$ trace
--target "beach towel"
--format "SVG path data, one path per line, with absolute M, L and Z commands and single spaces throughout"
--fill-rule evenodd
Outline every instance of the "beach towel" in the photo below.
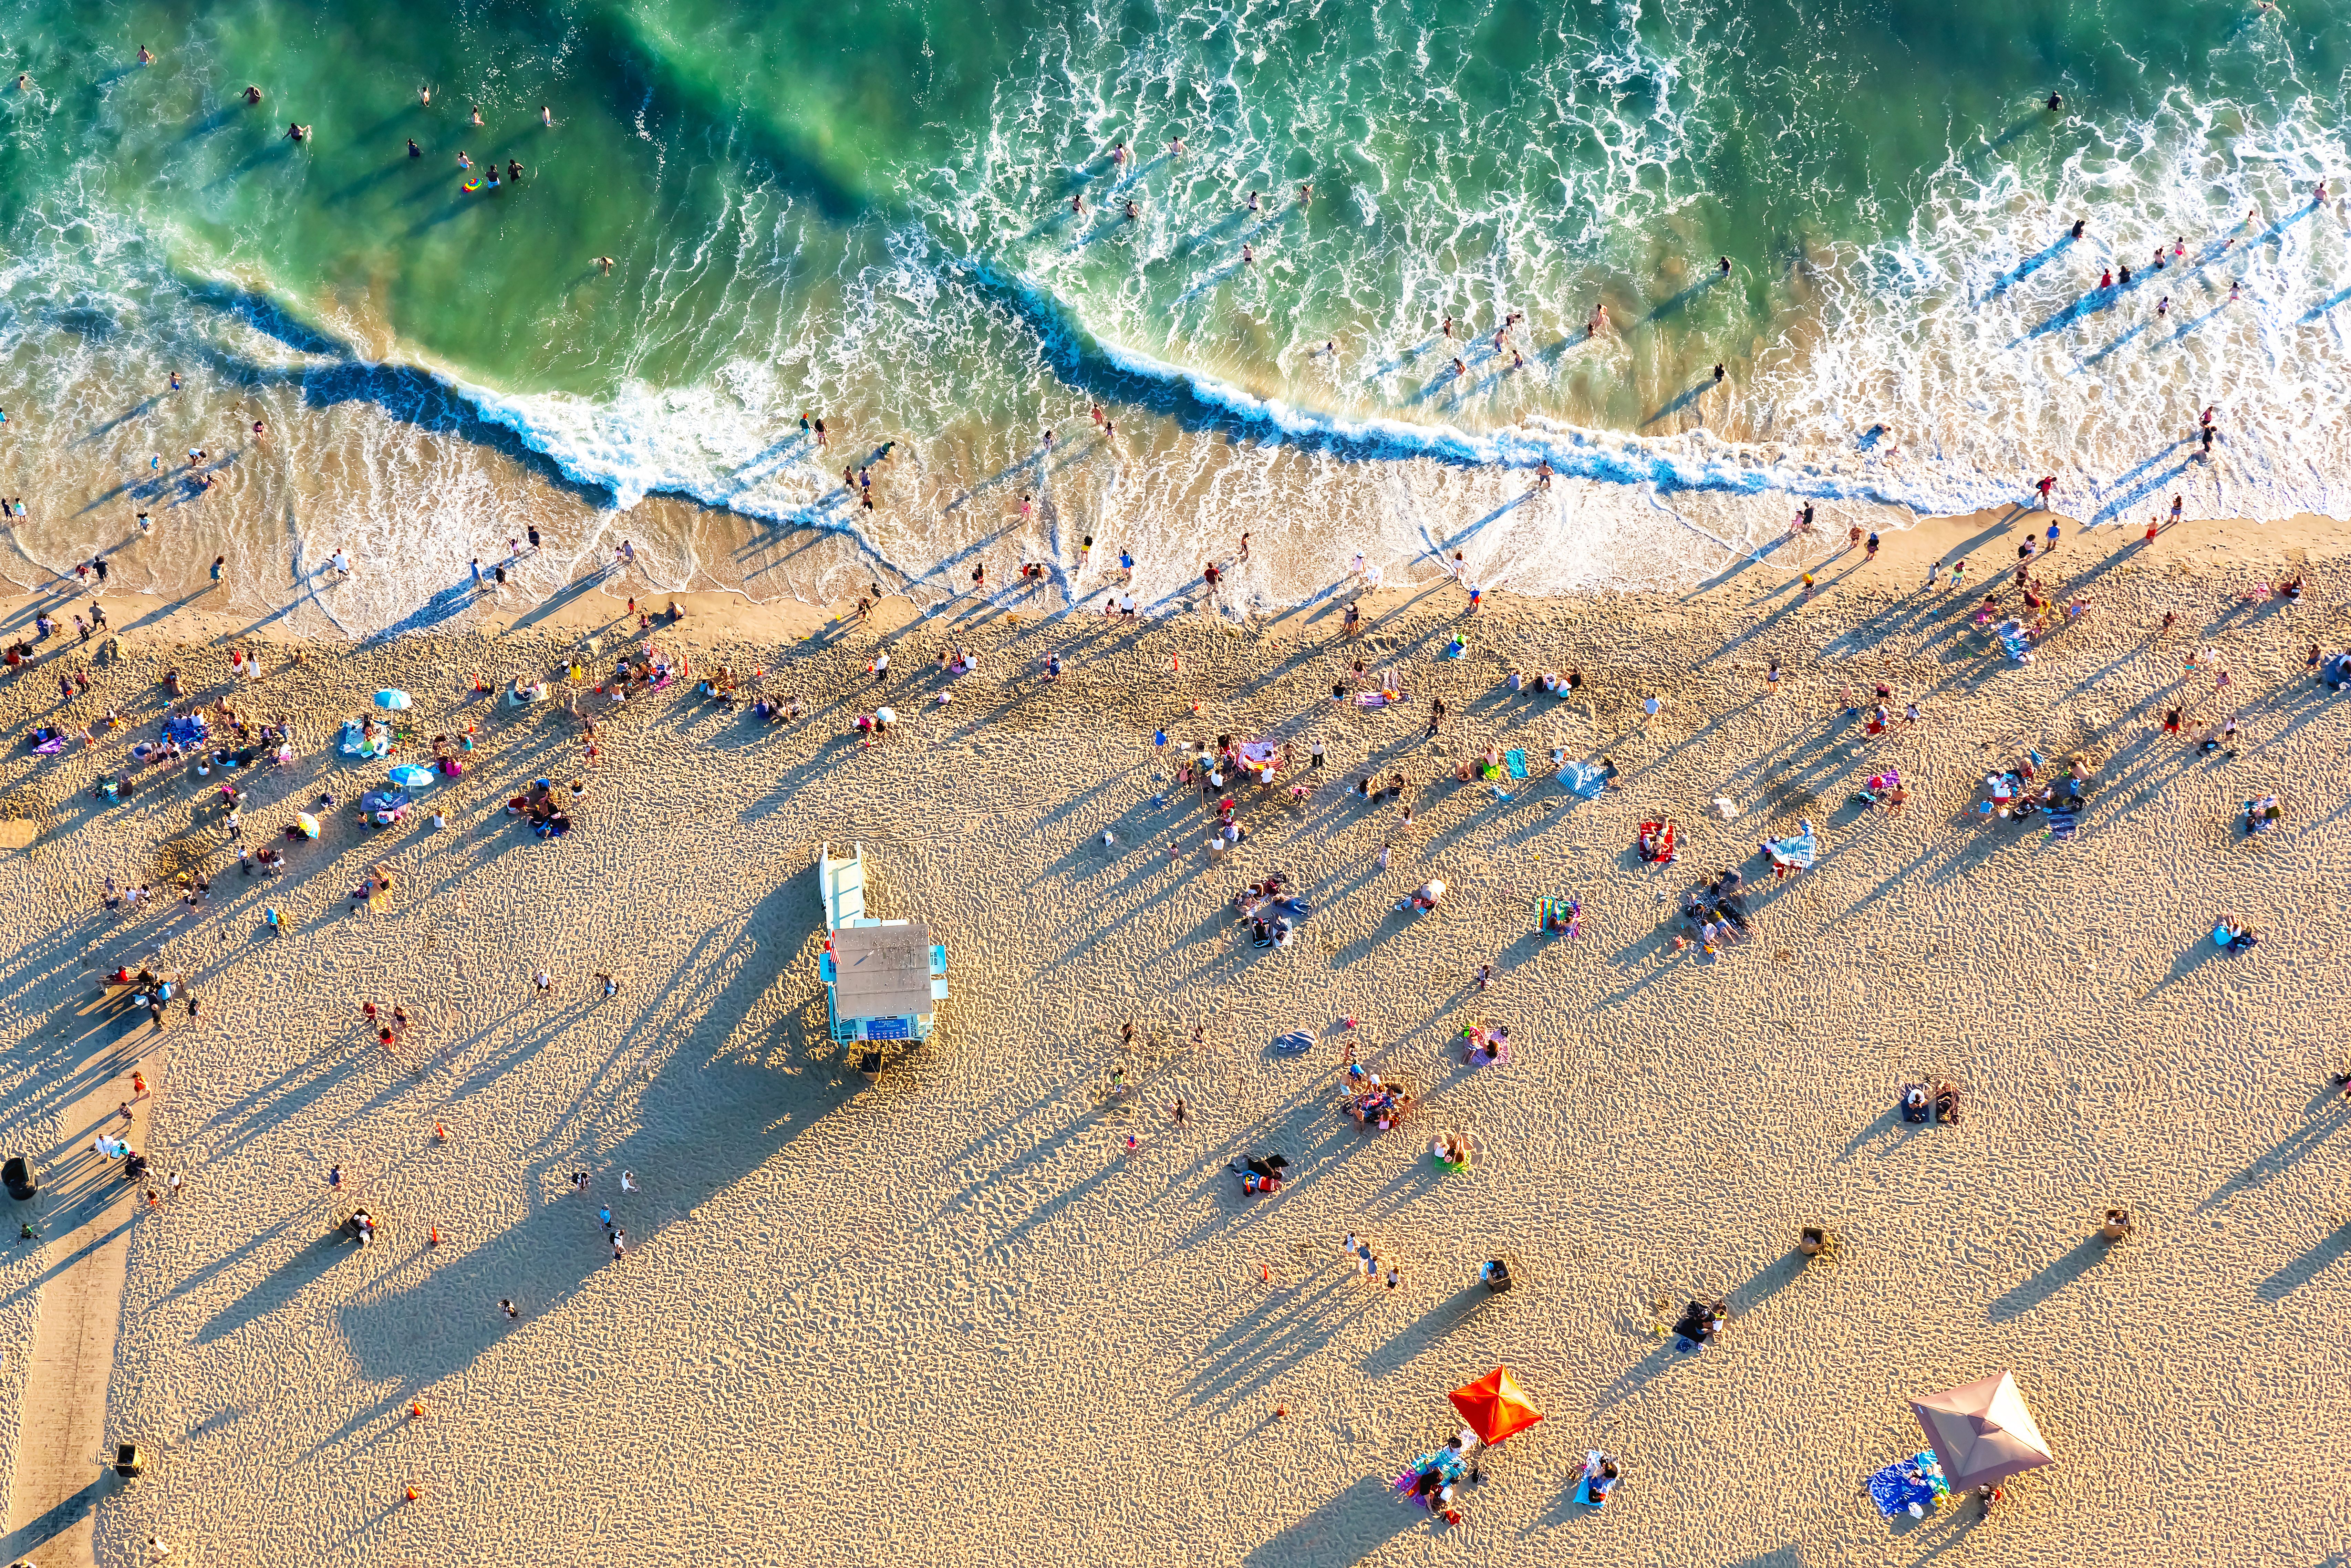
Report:
M 32 749 L 37 755 L 54 755 L 63 750 L 68 743 L 63 737 L 37 744 Z
M 1787 869 L 1808 869 L 1815 863 L 1818 852 L 1817 839 L 1809 821 L 1800 821 L 1800 833 L 1787 838 L 1765 841 L 1762 847 L 1775 866 Z
M 1406 694 L 1400 692 L 1375 691 L 1356 694 L 1355 700 L 1361 706 L 1375 708 L 1407 700 Z
M 1565 932 L 1553 934 L 1580 936 L 1580 901 L 1564 897 L 1547 897 L 1537 901 L 1535 929 L 1538 935 L 1543 935 L 1551 920 L 1555 916 L 1565 925 Z
M 1521 749 L 1512 749 L 1505 752 L 1504 762 L 1510 776 L 1516 779 L 1527 779 L 1529 773 L 1525 752 Z
M 1312 1036 L 1305 1030 L 1292 1030 L 1277 1037 L 1272 1042 L 1270 1049 L 1278 1054 L 1293 1056 L 1302 1054 L 1311 1049 L 1313 1042 Z
M 1560 782 L 1572 792 L 1585 799 L 1596 799 L 1605 789 L 1605 773 L 1596 765 L 1567 761 L 1562 765 L 1557 775 Z
M 1922 1512 L 1932 1507 L 1938 1494 L 1935 1486 L 1927 1479 L 1915 1458 L 1891 1463 L 1871 1476 L 1866 1483 L 1869 1495 L 1886 1518 L 1896 1518 L 1916 1509 Z
M 2078 832 L 2078 810 L 2069 805 L 2060 805 L 2050 810 L 2050 837 L 2056 841 L 2069 840 Z

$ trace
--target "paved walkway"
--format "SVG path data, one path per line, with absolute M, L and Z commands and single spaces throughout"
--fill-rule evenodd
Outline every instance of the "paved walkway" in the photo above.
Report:
M 62 1116 L 63 1141 L 42 1164 L 42 1191 L 31 1206 L 5 1205 L 12 1218 L 37 1209 L 48 1263 L 42 1279 L 38 1324 L 23 1406 L 23 1421 L 5 1537 L 0 1537 L 0 1564 L 28 1561 L 44 1568 L 87 1568 L 93 1563 L 93 1520 L 98 1502 L 123 1485 L 110 1469 L 113 1446 L 104 1427 L 131 1230 L 140 1207 L 141 1191 L 90 1149 L 91 1138 L 104 1125 L 144 1150 L 162 1040 L 143 1020 L 132 1033 L 102 1048 L 74 1071 L 91 1086 Z M 133 1104 L 134 1124 L 126 1135 L 117 1108 L 132 1094 L 132 1069 L 146 1072 L 151 1098 Z M 159 1189 L 164 1172 L 151 1172 Z

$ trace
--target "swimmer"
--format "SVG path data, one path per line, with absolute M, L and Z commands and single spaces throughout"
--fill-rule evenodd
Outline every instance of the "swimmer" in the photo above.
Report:
M 1726 365 L 1722 362 L 1717 362 L 1713 368 L 1713 380 L 1716 384 L 1719 384 L 1726 377 Z
M 1730 275 L 1732 268 L 1730 260 L 1727 256 L 1719 257 L 1719 275 L 1726 277 Z
M 1448 314 L 1443 319 L 1441 328 L 1444 337 L 1450 340 L 1453 337 L 1453 318 Z
M 1253 189 L 1249 191 L 1247 202 L 1247 209 L 1253 214 L 1260 213 L 1259 194 L 1257 190 Z
M 1241 248 L 1241 260 L 1244 266 L 1252 264 L 1254 259 L 1251 246 L 1247 242 L 1243 242 Z
M 298 123 L 289 123 L 289 128 L 284 138 L 300 143 L 307 141 L 310 133 L 310 127 Z
M 1326 340 L 1322 351 L 1327 355 L 1335 355 L 1338 351 L 1336 348 L 1335 340 Z
M 1553 476 L 1553 472 L 1546 458 L 1539 462 L 1537 472 L 1537 490 L 1546 490 L 1550 488 Z
M 29 73 L 20 73 L 15 83 L 16 90 L 21 92 L 29 90 Z
M 1111 153 L 1111 158 L 1114 168 L 1123 168 L 1126 156 L 1125 147 L 1123 141 L 1114 144 Z
M 2169 303 L 2168 297 L 2165 296 L 2159 300 L 2158 308 L 2158 314 L 2159 318 L 2167 316 Z
M 1297 205 L 1302 209 L 1310 204 L 1312 193 L 1312 185 L 1309 183 L 1300 183 Z M 2324 187 L 2322 183 L 2319 200 L 2324 200 Z
M 142 67 L 150 65 L 153 62 L 154 57 L 143 44 L 138 50 L 138 60 Z
M 478 106 L 474 106 L 471 110 L 471 123 L 477 127 L 481 127 L 486 124 Z
M 427 85 L 420 88 L 420 106 L 429 109 L 431 102 L 431 88 Z
M 1609 324 L 1605 304 L 1597 305 L 1587 324 L 1587 338 L 1596 338 Z
M 1179 135 L 1171 138 L 1169 145 L 1171 156 L 1179 161 L 1184 157 L 1186 150 L 1183 139 Z
M 461 170 L 469 170 L 474 166 L 467 152 L 461 149 L 456 155 L 456 166 Z
M 540 111 L 543 127 L 551 128 L 552 122 L 551 111 L 548 106 L 543 105 Z
M 1455 379 L 1459 379 L 1465 376 L 1467 372 L 1467 368 L 1463 361 L 1457 357 L 1451 361 Z
M 2078 241 L 2084 237 L 2086 223 L 2086 219 L 2076 219 L 2071 227 L 2071 238 Z
M 615 265 L 614 258 L 608 256 L 601 256 L 594 258 L 595 264 L 599 266 L 604 275 L 610 276 Z
M 417 144 L 412 137 L 406 140 L 407 153 L 410 158 L 414 159 L 421 158 L 423 154 L 421 147 Z
M 248 105 L 258 105 L 263 99 L 263 91 L 256 85 L 248 84 L 242 95 L 245 102 Z
M 1136 202 L 1131 197 L 1123 202 L 1123 213 L 1127 221 L 1134 222 L 1139 220 L 1139 210 Z
M 182 389 L 183 382 L 179 372 L 175 371 L 169 373 L 170 389 L 175 392 Z
M 1071 205 L 1074 214 L 1082 216 L 1085 211 L 1081 193 L 1072 194 Z
M 518 162 L 510 158 L 507 166 L 508 183 L 518 183 L 522 177 L 522 167 Z
M 2049 111 L 2053 112 L 2061 111 L 2063 105 L 2062 94 L 2053 91 L 2048 99 L 2046 106 Z

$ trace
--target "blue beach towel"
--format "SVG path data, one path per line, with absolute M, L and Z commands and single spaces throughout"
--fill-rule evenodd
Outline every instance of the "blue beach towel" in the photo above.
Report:
M 1510 777 L 1515 779 L 1526 779 L 1529 776 L 1525 752 L 1521 749 L 1511 749 L 1505 753 L 1504 763 Z
M 1585 763 L 1570 762 L 1561 765 L 1558 775 L 1559 781 L 1573 793 L 1586 799 L 1595 799 L 1605 789 L 1605 773 L 1599 766 Z

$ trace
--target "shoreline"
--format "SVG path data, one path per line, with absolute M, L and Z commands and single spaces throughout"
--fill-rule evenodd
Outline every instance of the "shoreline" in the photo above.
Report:
M 1917 516 L 1890 507 L 1855 526 L 1880 528 L 1881 550 L 1873 561 L 1821 521 L 1809 537 L 1792 535 L 1750 552 L 1726 551 L 1702 533 L 1715 559 L 1677 584 L 1595 588 L 1534 596 L 1495 586 L 1485 592 L 1489 616 L 1506 606 L 1529 614 L 1611 600 L 1694 599 L 1788 591 L 1810 570 L 1822 600 L 1841 592 L 1924 591 L 1928 565 L 1939 565 L 1938 594 L 1949 595 L 1951 562 L 1967 559 L 1970 591 L 2011 589 L 2014 544 L 2029 537 L 2036 546 L 2033 576 L 2067 581 L 2152 559 L 2199 574 L 2256 570 L 2270 572 L 2351 547 L 2351 526 L 2312 513 L 2280 519 L 2192 518 L 2162 523 L 2151 547 L 2143 540 L 2143 525 L 2086 525 L 2063 512 L 2017 507 L 1951 516 Z M 631 578 L 604 567 L 580 573 L 528 604 L 513 603 L 506 592 L 469 596 L 458 610 L 418 629 L 350 635 L 300 598 L 259 618 L 217 606 L 217 590 L 178 595 L 107 591 L 110 629 L 165 627 L 183 641 L 374 643 L 392 637 L 474 633 L 495 639 L 537 629 L 541 635 L 611 628 L 623 621 L 630 598 L 656 615 L 674 601 L 687 613 L 683 637 L 795 640 L 814 636 L 851 618 L 860 593 L 821 601 L 758 598 L 742 587 L 631 590 Z M 1139 612 L 1153 622 L 1201 612 L 1264 631 L 1329 613 L 1357 598 L 1374 614 L 1437 591 L 1466 611 L 1466 597 L 1426 553 L 1389 571 L 1417 574 L 1366 591 L 1344 575 L 1293 602 L 1263 608 L 1214 599 L 1197 577 Z M 995 591 L 984 607 L 967 592 L 916 601 L 910 587 L 890 589 L 873 609 L 879 624 L 1006 616 L 1031 624 L 1100 616 L 1102 601 L 1119 591 L 1098 570 L 1075 604 L 1060 584 L 1031 599 Z M 11 632 L 44 609 L 65 623 L 91 596 L 67 576 L 44 588 L 0 596 L 0 627 Z M 2036 549 L 2053 518 L 2063 530 L 2055 569 Z M 37 646 L 37 661 L 73 645 L 69 634 Z

